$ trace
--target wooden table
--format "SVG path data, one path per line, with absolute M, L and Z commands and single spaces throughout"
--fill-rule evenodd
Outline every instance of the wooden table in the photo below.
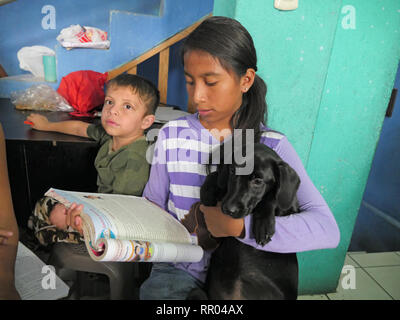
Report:
M 94 165 L 94 161 L 98 148 L 97 144 L 90 139 L 55 133 L 32 130 L 30 126 L 23 123 L 26 118 L 32 111 L 17 111 L 9 99 L 0 98 L 0 119 L 5 133 L 9 176 L 15 213 L 19 227 L 25 227 L 29 216 L 37 200 L 51 187 L 71 190 L 93 192 L 97 190 L 96 181 L 97 175 Z M 66 112 L 37 112 L 46 115 L 51 121 L 60 121 L 74 119 Z M 93 118 L 89 120 L 85 119 L 89 122 L 93 122 Z

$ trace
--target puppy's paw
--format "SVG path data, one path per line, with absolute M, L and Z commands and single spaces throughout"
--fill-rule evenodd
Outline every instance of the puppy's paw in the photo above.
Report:
M 268 218 L 262 217 L 264 218 L 258 218 L 254 217 L 253 220 L 253 233 L 256 240 L 256 243 L 262 246 L 266 245 L 267 243 L 271 241 L 271 239 L 275 232 L 275 221 L 274 217 Z
M 256 242 L 257 244 L 263 246 L 270 242 L 271 241 L 272 235 L 270 235 L 266 234 L 264 239 L 260 238 L 262 239 L 256 240 Z

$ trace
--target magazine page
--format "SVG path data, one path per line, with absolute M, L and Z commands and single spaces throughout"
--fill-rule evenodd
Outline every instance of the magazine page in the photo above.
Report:
M 96 245 L 97 248 L 104 248 L 100 251 L 96 251 L 92 249 L 89 242 L 85 241 L 89 253 L 94 260 L 103 262 L 108 261 L 131 262 L 196 262 L 200 261 L 203 255 L 203 251 L 201 247 L 189 244 L 183 244 L 168 242 L 154 242 L 131 240 L 105 239 L 99 239 Z
M 168 242 L 192 244 L 197 242 L 188 232 L 186 228 L 167 212 L 157 206 L 144 198 L 124 195 L 88 193 L 67 191 L 60 190 L 52 188 L 45 194 L 62 202 L 67 206 L 74 202 L 84 205 L 83 213 L 90 217 L 91 223 L 90 229 L 92 230 L 91 240 L 95 243 L 98 238 L 126 239 L 130 239 L 157 242 Z M 85 222 L 85 217 L 82 215 Z

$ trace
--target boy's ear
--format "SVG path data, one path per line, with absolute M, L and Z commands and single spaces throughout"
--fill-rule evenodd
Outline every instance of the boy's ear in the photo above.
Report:
M 142 126 L 140 127 L 144 130 L 147 129 L 154 123 L 155 119 L 155 115 L 148 115 L 144 117 L 142 121 Z
M 255 79 L 256 73 L 254 69 L 252 68 L 248 68 L 245 74 L 241 77 L 240 82 L 241 89 L 242 93 L 244 93 L 248 92 L 248 91 L 253 84 Z

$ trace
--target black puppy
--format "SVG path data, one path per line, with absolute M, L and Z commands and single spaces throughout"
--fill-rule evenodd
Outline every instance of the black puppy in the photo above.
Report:
M 201 202 L 207 206 L 216 206 L 220 200 L 223 213 L 235 218 L 241 218 L 252 213 L 252 231 L 257 243 L 262 246 L 269 242 L 275 231 L 275 216 L 282 216 L 298 212 L 299 207 L 296 195 L 300 183 L 300 179 L 294 170 L 277 155 L 274 151 L 263 144 L 257 142 L 254 146 L 254 153 L 247 156 L 247 161 L 254 161 L 254 168 L 250 174 L 240 175 L 236 174 L 236 170 L 240 167 L 234 160 L 232 164 L 221 163 L 215 172 L 208 175 L 200 191 Z M 232 237 L 226 237 L 221 243 L 212 256 L 206 279 L 206 290 L 208 299 L 296 299 L 298 284 L 298 267 L 296 253 L 282 254 L 258 250 L 241 242 Z M 198 291 L 190 293 L 190 299 L 207 298 Z

